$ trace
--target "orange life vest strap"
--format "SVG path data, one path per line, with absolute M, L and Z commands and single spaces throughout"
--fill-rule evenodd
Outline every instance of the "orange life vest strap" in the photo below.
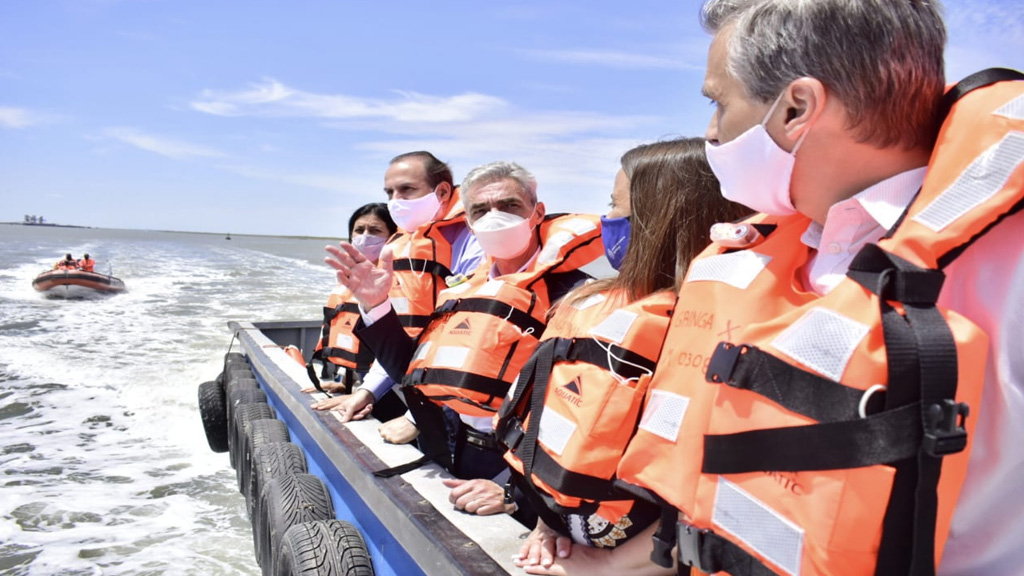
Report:
M 418 385 L 429 384 L 435 384 L 464 389 L 489 395 L 488 403 L 493 399 L 502 398 L 507 394 L 510 384 L 502 380 L 459 370 L 439 368 L 421 368 L 414 370 L 403 379 L 403 392 Z M 483 410 L 491 412 L 497 411 L 488 405 L 474 402 L 466 398 L 450 395 L 426 396 L 437 403 L 454 400 L 461 401 Z
M 518 309 L 508 304 L 495 299 L 483 298 L 449 299 L 435 309 L 434 317 L 461 311 L 488 314 L 506 320 L 519 328 L 524 335 L 529 335 L 535 339 L 539 338 L 545 327 L 544 323 L 536 319 L 527 312 Z
M 745 344 L 736 346 L 724 341 L 719 343 L 712 355 L 705 376 L 706 381 L 754 392 L 793 412 L 801 414 L 819 422 L 834 422 L 855 419 L 880 412 L 886 392 L 871 389 L 865 391 L 827 379 L 783 361 L 753 345 Z
M 443 281 L 452 274 L 449 268 L 439 262 L 431 260 L 414 258 L 396 258 L 393 262 L 392 266 L 394 271 L 410 271 L 418 273 L 428 273 L 439 278 Z
M 453 455 L 448 445 L 448 433 L 442 408 L 433 402 L 414 386 L 403 389 L 405 401 L 416 422 L 417 427 L 420 431 L 417 441 L 422 456 L 408 463 L 380 470 L 373 472 L 376 477 L 387 478 L 401 474 L 420 467 L 431 461 L 435 462 L 447 471 L 453 471 Z
M 908 407 L 914 410 L 917 424 L 914 435 L 921 434 L 921 444 L 916 457 L 897 462 L 891 498 L 884 522 L 878 565 L 895 573 L 929 576 L 935 573 L 935 531 L 938 502 L 937 487 L 941 471 L 942 456 L 963 450 L 967 440 L 963 422 L 968 413 L 968 405 L 954 401 L 957 385 L 957 358 L 955 341 L 948 324 L 935 306 L 944 277 L 942 271 L 923 269 L 874 245 L 863 248 L 851 264 L 849 277 L 878 296 L 887 358 L 889 389 L 886 396 L 886 411 Z M 888 301 L 906 297 L 901 315 Z

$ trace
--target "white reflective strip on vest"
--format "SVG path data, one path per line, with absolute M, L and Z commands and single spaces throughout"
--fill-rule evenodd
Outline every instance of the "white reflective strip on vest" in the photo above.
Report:
M 776 349 L 804 365 L 826 376 L 835 381 L 839 381 L 852 355 L 860 342 L 869 331 L 869 327 L 829 309 L 821 308 L 812 308 L 780 334 L 771 343 Z
M 691 265 L 690 270 L 685 282 L 708 281 L 717 281 L 725 283 L 740 289 L 746 289 L 757 276 L 771 262 L 771 257 L 748 250 L 718 255 L 698 260 Z
M 419 361 L 425 359 L 431 347 L 431 342 L 427 341 L 420 344 L 416 350 L 414 356 L 413 361 Z
M 470 352 L 470 348 L 466 347 L 444 346 L 439 346 L 431 364 L 434 367 L 462 368 Z
M 476 295 L 489 296 L 494 297 L 505 283 L 504 281 L 498 280 L 490 280 L 479 287 L 476 291 Z
M 337 336 L 337 347 L 343 348 L 351 351 L 354 347 L 355 341 L 351 335 L 347 334 L 342 334 Z
M 731 482 L 719 477 L 713 512 L 712 521 L 716 526 L 725 530 L 780 567 L 788 574 L 795 576 L 800 574 L 804 530 L 784 517 Z
M 540 253 L 537 258 L 537 264 L 541 265 L 545 265 L 557 260 L 559 257 L 559 253 L 564 246 L 573 240 L 576 236 L 570 232 L 566 231 L 559 231 L 546 240 Z
M 580 301 L 573 303 L 572 307 L 578 310 L 583 310 L 601 302 L 607 299 L 602 293 L 596 293 Z
M 1021 95 L 1005 104 L 995 111 L 994 110 L 993 114 L 1017 120 L 1024 120 L 1024 95 Z
M 561 456 L 567 444 L 577 427 L 575 423 L 559 414 L 551 409 L 545 409 L 542 414 L 538 434 L 538 441 L 555 454 Z
M 607 317 L 599 324 L 589 330 L 590 334 L 618 344 L 621 344 L 631 327 L 638 317 L 637 313 L 620 309 L 615 311 Z
M 514 398 L 517 391 L 518 386 L 519 382 L 519 373 L 511 384 L 509 390 L 507 394 L 506 399 L 510 400 Z
M 560 222 L 559 226 L 571 231 L 578 236 L 592 231 L 597 228 L 596 224 L 592 221 L 584 218 L 574 218 L 564 222 Z
M 940 194 L 923 210 L 912 219 L 938 233 L 972 209 L 988 200 L 1003 188 L 1011 175 L 1024 161 L 1024 132 L 1010 132 L 1001 140 L 981 154 L 964 170 L 952 185 Z
M 680 428 L 691 398 L 661 390 L 652 390 L 650 400 L 646 406 L 640 423 L 639 428 L 673 442 L 677 440 Z
M 393 308 L 397 314 L 408 314 L 410 309 L 409 302 L 409 298 L 399 297 L 397 298 L 393 297 L 390 299 Z

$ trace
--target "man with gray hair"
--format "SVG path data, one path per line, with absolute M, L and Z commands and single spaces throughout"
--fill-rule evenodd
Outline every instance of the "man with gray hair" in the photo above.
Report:
M 377 267 L 345 243 L 331 250 L 338 281 L 353 291 L 363 314 L 355 332 L 396 382 L 400 382 L 416 424 L 408 439 L 418 436 L 425 459 L 435 460 L 461 479 L 492 479 L 507 470 L 493 435 L 492 418 L 539 340 L 550 305 L 589 276 L 579 269 L 604 254 L 597 217 L 570 215 L 546 217 L 544 204 L 537 199 L 535 177 L 519 165 L 508 162 L 493 162 L 470 171 L 461 186 L 469 226 L 488 258 L 473 274 L 452 278 L 426 328 L 416 340 L 399 337 L 398 319 L 388 299 L 392 257 L 386 247 Z M 508 511 L 498 490 L 496 502 L 465 502 L 464 510 L 477 513 Z M 441 406 L 458 413 L 457 429 L 447 429 Z
M 669 574 L 680 568 L 734 574 L 1016 574 L 1024 564 L 1024 526 L 1019 472 L 1024 466 L 1021 417 L 1024 412 L 1024 318 L 1016 308 L 1024 299 L 1024 185 L 1024 84 L 1013 74 L 987 71 L 943 97 L 945 29 L 937 0 L 709 0 L 702 9 L 703 25 L 712 36 L 703 91 L 716 107 L 707 131 L 708 157 L 726 198 L 761 211 L 692 263 L 654 376 L 641 422 L 618 468 L 621 488 L 669 504 L 653 539 L 635 538 L 611 552 L 578 547 L 520 561 L 533 574 Z

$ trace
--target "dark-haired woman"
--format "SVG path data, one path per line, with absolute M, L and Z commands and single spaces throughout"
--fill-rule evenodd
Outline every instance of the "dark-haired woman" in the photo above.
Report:
M 339 283 L 331 292 L 324 310 L 324 322 L 321 339 L 313 358 L 335 366 L 339 377 L 339 384 L 327 386 L 333 391 L 350 391 L 357 385 L 372 363 L 374 357 L 365 349 L 361 349 L 359 341 L 352 332 L 359 314 L 356 302 L 351 293 Z M 369 260 L 376 262 L 386 241 L 398 230 L 385 203 L 371 203 L 360 207 L 350 216 L 348 228 L 350 242 Z M 324 375 L 330 375 L 330 370 L 325 370 Z

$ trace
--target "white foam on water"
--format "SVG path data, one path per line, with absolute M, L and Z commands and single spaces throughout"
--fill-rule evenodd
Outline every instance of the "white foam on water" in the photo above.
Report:
M 0 471 L 0 572 L 29 575 L 70 574 L 257 574 L 248 519 L 227 456 L 209 451 L 197 407 L 196 390 L 199 382 L 215 378 L 230 341 L 229 320 L 317 319 L 333 283 L 333 272 L 318 262 L 322 240 L 236 240 L 228 247 L 217 237 L 154 233 L 90 230 L 73 231 L 78 237 L 50 240 L 44 235 L 70 232 L 9 230 L 0 225 Z M 75 256 L 87 250 L 97 259 L 102 273 L 112 261 L 112 272 L 126 282 L 127 293 L 93 299 L 67 301 L 45 298 L 31 288 L 31 279 L 70 249 Z

